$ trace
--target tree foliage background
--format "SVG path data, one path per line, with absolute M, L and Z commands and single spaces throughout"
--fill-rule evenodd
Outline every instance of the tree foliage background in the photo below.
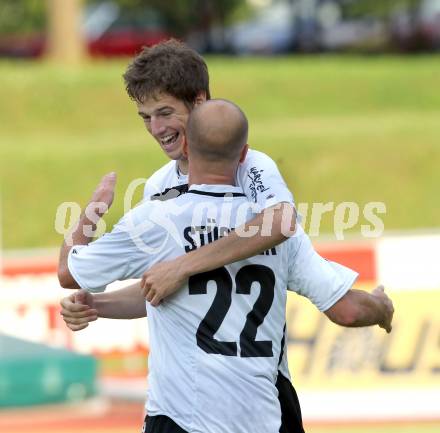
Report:
M 421 4 L 423 0 L 342 0 L 342 3 L 348 14 L 354 17 L 367 16 L 372 16 L 382 18 L 389 18 L 393 12 L 399 9 L 414 13 Z
M 246 0 L 112 0 L 122 8 L 134 10 L 148 7 L 160 12 L 168 24 L 170 30 L 177 36 L 184 36 L 192 31 L 205 31 L 214 25 L 225 25 L 236 10 L 246 6 Z M 21 32 L 26 33 L 44 30 L 46 20 L 46 0 L 1 0 L 0 5 L 0 34 Z M 403 9 L 415 13 L 422 0 L 338 0 L 348 16 L 356 17 L 365 16 L 373 16 L 387 19 L 396 9 Z M 99 3 L 104 0 L 83 0 L 85 5 Z M 298 3 L 308 0 L 289 0 Z
M 46 21 L 45 4 L 45 0 L 1 0 L 0 5 L 0 34 L 17 33 L 17 32 L 28 33 L 42 30 L 45 26 Z
M 245 4 L 246 0 L 113 0 L 122 8 L 134 10 L 148 7 L 159 11 L 162 15 L 173 33 L 178 36 L 185 36 L 189 31 L 199 30 L 204 31 L 215 24 L 224 25 L 236 8 Z M 46 0 L 0 0 L 0 34 L 21 32 L 26 33 L 43 30 L 46 22 Z M 104 0 L 83 0 L 85 5 L 99 3 Z

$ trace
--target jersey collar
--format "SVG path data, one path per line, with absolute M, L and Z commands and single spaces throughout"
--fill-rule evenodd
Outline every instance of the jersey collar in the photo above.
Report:
M 223 197 L 228 195 L 232 195 L 234 197 L 246 197 L 241 187 L 234 186 L 230 185 L 196 184 L 192 184 L 189 188 L 188 193 L 191 193 L 210 196 Z

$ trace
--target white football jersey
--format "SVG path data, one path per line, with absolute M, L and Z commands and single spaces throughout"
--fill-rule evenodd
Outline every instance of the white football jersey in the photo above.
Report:
M 282 202 L 288 202 L 294 204 L 294 198 L 281 175 L 276 164 L 269 156 L 262 152 L 251 149 L 249 149 L 245 159 L 238 167 L 235 180 L 236 186 L 240 186 L 250 201 L 257 204 L 262 210 Z M 182 174 L 179 170 L 177 161 L 172 160 L 155 172 L 151 176 L 146 182 L 144 190 L 143 199 L 148 200 L 161 197 L 168 198 L 176 197 L 181 192 L 186 192 L 186 187 L 188 183 L 188 175 Z M 285 349 L 285 354 L 280 363 L 279 370 L 286 378 L 290 378 L 287 355 Z M 298 214 L 297 220 L 299 223 L 301 219 Z M 287 338 L 284 343 L 287 345 Z
M 346 293 L 358 274 L 341 266 L 336 273 L 331 264 L 318 256 L 300 227 L 298 233 L 280 245 L 257 256 L 190 278 L 186 286 L 156 307 L 147 306 L 150 340 L 150 345 L 147 411 L 149 415 L 166 415 L 188 432 L 201 433 L 278 433 L 281 423 L 281 413 L 276 385 L 278 366 L 283 350 L 282 344 L 285 319 L 286 287 L 310 299 L 320 310 L 325 311 Z M 141 277 L 144 271 L 156 263 L 174 258 L 217 239 L 255 216 L 247 199 L 240 188 L 226 185 L 192 185 L 187 193 L 167 201 L 147 201 L 126 214 L 112 231 L 89 245 L 73 247 L 69 255 L 68 264 L 70 272 L 80 286 L 91 291 L 101 291 L 112 281 Z M 313 274 L 319 269 L 318 281 L 314 282 Z M 303 272 L 309 273 L 309 280 L 303 278 Z
M 242 188 L 249 201 L 257 204 L 262 210 L 282 202 L 294 203 L 293 197 L 280 173 L 276 164 L 270 157 L 259 151 L 249 149 L 246 156 L 245 160 L 239 164 L 236 175 L 235 184 Z M 154 173 L 146 182 L 143 197 L 147 200 L 154 196 L 162 194 L 171 188 L 188 184 L 188 176 L 179 172 L 177 161 L 172 160 Z

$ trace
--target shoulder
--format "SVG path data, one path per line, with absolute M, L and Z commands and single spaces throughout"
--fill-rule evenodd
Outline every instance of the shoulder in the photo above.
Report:
M 262 152 L 250 149 L 244 161 L 240 163 L 237 172 L 237 176 L 242 182 L 246 179 L 246 182 L 257 183 L 257 184 L 264 180 L 281 177 L 280 173 L 276 164 L 269 156 Z
M 137 224 L 140 222 L 149 220 L 151 214 L 157 207 L 159 203 L 148 200 L 141 202 L 126 213 L 123 216 L 120 220 L 115 226 L 115 228 L 126 229 L 133 226 L 133 224 Z
M 168 186 L 170 177 L 174 176 L 176 171 L 176 161 L 172 160 L 156 171 L 148 178 L 145 184 L 144 194 L 144 198 L 149 198 L 153 195 L 162 192 L 164 188 Z
M 148 182 L 157 183 L 161 183 L 165 178 L 171 174 L 174 174 L 176 170 L 176 161 L 172 160 L 166 164 L 152 174 L 147 181 L 148 184 Z
M 274 161 L 268 155 L 263 152 L 257 150 L 251 149 L 249 149 L 245 159 L 241 165 L 249 167 L 253 165 L 262 165 L 267 164 L 272 165 L 276 165 Z
M 293 198 L 275 162 L 269 156 L 262 152 L 254 150 L 249 150 L 245 159 L 238 167 L 236 179 L 238 185 L 242 187 L 249 200 L 258 204 L 264 209 L 281 202 L 287 202 L 294 203 Z
M 246 156 L 245 160 L 239 164 L 238 171 L 238 176 L 251 176 L 251 177 L 259 175 L 263 173 L 267 176 L 273 173 L 273 172 L 278 173 L 278 169 L 276 163 L 266 154 L 260 151 L 249 149 Z
M 185 221 L 192 221 L 187 215 L 191 216 L 192 202 L 187 200 L 185 196 L 175 198 L 164 201 L 156 200 L 146 201 L 130 211 L 125 215 L 122 229 L 128 232 L 132 241 L 136 245 L 140 245 L 152 248 L 158 245 L 165 245 L 172 246 L 180 242 L 181 236 Z M 170 236 L 171 242 L 166 241 Z M 142 247 L 142 251 L 146 250 Z
M 126 233 L 126 237 L 130 238 L 132 244 L 137 245 L 139 242 L 149 244 L 155 240 L 157 236 L 162 235 L 165 228 L 161 221 L 167 217 L 168 209 L 166 202 L 154 201 L 147 200 L 127 212 L 115 226 L 113 231 Z
M 192 204 L 192 200 L 188 198 L 186 194 L 181 192 L 179 188 L 174 189 L 170 189 L 164 197 L 160 197 L 157 199 L 143 201 L 138 205 L 126 213 L 123 217 L 124 220 L 130 219 L 138 223 L 149 220 L 153 221 L 162 218 L 162 217 L 167 218 L 171 216 L 178 216 Z M 177 210 L 181 211 L 176 214 Z

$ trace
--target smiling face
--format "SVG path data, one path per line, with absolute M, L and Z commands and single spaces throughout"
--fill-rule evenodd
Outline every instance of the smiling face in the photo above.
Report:
M 137 101 L 138 113 L 141 116 L 148 131 L 155 139 L 169 158 L 175 160 L 179 160 L 183 158 L 182 151 L 185 133 L 190 110 L 184 102 L 166 93 L 160 93 L 152 97 L 146 99 L 141 103 Z

